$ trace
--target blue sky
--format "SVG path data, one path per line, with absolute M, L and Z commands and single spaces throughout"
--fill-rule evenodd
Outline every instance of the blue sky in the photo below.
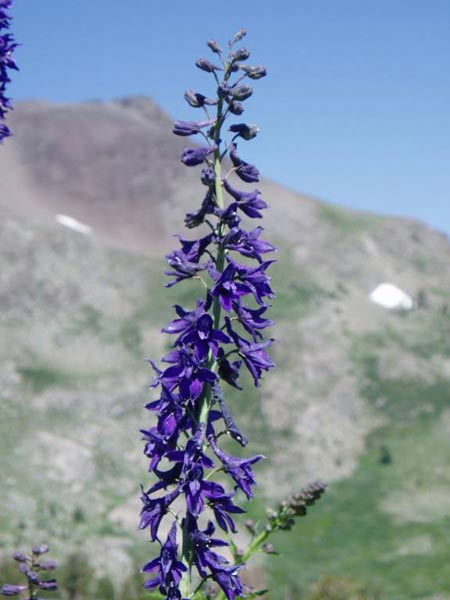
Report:
M 22 68 L 9 89 L 15 99 L 45 99 L 57 102 L 72 102 L 87 99 L 108 99 L 133 94 L 148 94 L 174 118 L 195 119 L 196 115 L 181 98 L 186 87 L 212 94 L 209 77 L 192 66 L 195 59 L 208 53 L 205 43 L 211 36 L 223 44 L 242 26 L 248 30 L 246 45 L 252 50 L 251 62 L 266 64 L 270 76 L 255 83 L 255 94 L 247 103 L 246 116 L 262 128 L 259 137 L 247 147 L 244 158 L 256 164 L 267 176 L 290 187 L 330 201 L 372 211 L 414 216 L 450 233 L 450 2 L 446 0 L 291 0 L 208 2 L 131 0 L 16 0 L 13 12 L 15 36 L 23 45 L 16 54 Z

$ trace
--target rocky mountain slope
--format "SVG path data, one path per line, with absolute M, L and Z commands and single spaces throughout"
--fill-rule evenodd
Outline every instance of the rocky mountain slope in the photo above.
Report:
M 115 102 L 93 102 L 69 107 L 30 102 L 17 107 L 10 124 L 16 136 L 0 149 L 0 397 L 2 417 L 0 423 L 0 544 L 5 550 L 45 534 L 62 555 L 81 543 L 99 572 L 123 581 L 137 555 L 149 551 L 143 535 L 136 532 L 139 482 L 148 482 L 137 430 L 148 422 L 142 407 L 148 399 L 151 374 L 143 357 L 159 358 L 166 342 L 157 332 L 170 318 L 170 305 L 181 298 L 188 303 L 198 290 L 188 285 L 165 291 L 161 257 L 173 244 L 172 233 L 181 232 L 183 214 L 199 204 L 198 174 L 176 160 L 185 144 L 170 134 L 171 121 L 147 98 L 130 98 Z M 450 245 L 446 236 L 412 220 L 390 218 L 334 207 L 264 180 L 260 188 L 271 207 L 265 221 L 266 237 L 281 247 L 273 280 L 278 296 L 274 304 L 277 371 L 268 375 L 260 392 L 248 386 L 244 394 L 233 396 L 234 410 L 251 440 L 250 453 L 263 451 L 270 458 L 258 469 L 264 496 L 271 501 L 318 476 L 334 483 L 322 505 L 302 526 L 302 531 L 278 542 L 290 550 L 269 575 L 284 588 L 303 590 L 324 572 L 356 577 L 382 590 L 388 599 L 425 598 L 450 592 L 450 579 L 444 567 L 450 541 L 443 533 L 450 524 L 450 394 L 448 384 L 450 373 Z M 371 302 L 368 293 L 385 280 L 394 283 L 417 301 L 414 311 L 390 311 Z M 55 214 L 66 214 L 92 227 L 92 235 L 82 235 L 55 222 Z M 298 575 L 294 565 L 304 559 L 305 573 Z M 106 551 L 114 559 L 106 565 L 102 557 Z M 413 578 L 420 561 L 423 575 Z M 258 515 L 262 504 L 249 509 Z

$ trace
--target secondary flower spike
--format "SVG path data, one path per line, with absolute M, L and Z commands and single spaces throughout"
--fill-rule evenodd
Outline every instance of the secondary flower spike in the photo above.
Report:
M 11 135 L 10 130 L 4 122 L 5 117 L 10 109 L 12 111 L 12 105 L 10 100 L 6 95 L 7 84 L 11 81 L 9 75 L 9 70 L 19 70 L 13 56 L 14 51 L 17 47 L 17 43 L 15 43 L 13 35 L 8 32 L 10 27 L 11 19 L 9 11 L 12 5 L 12 0 L 0 0 L 0 144 L 7 137 Z
M 199 297 L 192 306 L 174 305 L 175 315 L 162 330 L 173 344 L 159 364 L 149 361 L 155 373 L 151 387 L 160 394 L 145 406 L 155 416 L 155 423 L 141 430 L 152 479 L 149 488 L 141 491 L 142 508 L 139 528 L 148 530 L 151 541 L 160 546 L 157 556 L 143 567 L 150 577 L 144 586 L 150 590 L 157 589 L 168 600 L 192 598 L 213 580 L 227 600 L 244 596 L 246 590 L 238 574 L 242 564 L 234 564 L 221 552 L 231 546 L 220 535 L 237 533 L 236 517 L 245 511 L 238 505 L 240 500 L 253 497 L 256 480 L 253 469 L 263 456 L 255 453 L 249 457 L 236 457 L 222 446 L 224 435 L 243 448 L 251 444 L 237 424 L 225 399 L 224 390 L 228 385 L 242 391 L 241 372 L 246 366 L 256 386 L 261 384 L 262 375 L 275 365 L 266 350 L 273 340 L 264 338 L 265 330 L 273 323 L 265 314 L 273 295 L 267 270 L 273 262 L 265 257 L 276 248 L 262 238 L 263 227 L 248 226 L 243 220 L 261 219 L 267 204 L 256 190 L 238 190 L 227 180 L 235 174 L 244 182 L 259 181 L 258 169 L 239 158 L 234 140 L 237 136 L 249 142 L 258 132 L 257 126 L 227 121 L 244 111 L 244 103 L 254 91 L 244 80 L 248 76 L 241 63 L 251 55 L 246 48 L 235 49 L 234 45 L 246 35 L 243 29 L 228 44 L 227 55 L 214 39 L 206 43 L 215 57 L 215 64 L 202 57 L 194 64 L 210 78 L 216 98 L 189 89 L 184 97 L 192 108 L 204 110 L 205 121 L 175 121 L 173 133 L 179 136 L 202 135 L 202 145 L 185 148 L 180 159 L 188 167 L 200 166 L 199 177 L 203 191 L 199 205 L 186 215 L 185 224 L 190 230 L 201 226 L 201 235 L 193 239 L 178 238 L 178 247 L 167 255 L 169 286 L 198 284 Z M 234 164 L 228 177 L 221 172 L 223 162 Z

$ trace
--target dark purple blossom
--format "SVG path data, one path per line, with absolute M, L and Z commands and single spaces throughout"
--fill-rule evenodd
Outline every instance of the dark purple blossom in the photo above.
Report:
M 258 455 L 248 458 L 240 458 L 234 457 L 224 452 L 217 444 L 212 435 L 209 440 L 211 447 L 221 462 L 226 473 L 231 476 L 237 485 L 245 494 L 249 498 L 253 497 L 253 493 L 250 487 L 256 484 L 256 481 L 252 472 L 251 465 L 266 457 L 262 455 Z
M 241 255 L 258 260 L 258 262 L 262 262 L 260 254 L 271 252 L 276 250 L 276 247 L 268 242 L 258 239 L 263 229 L 260 227 L 248 232 L 237 227 L 233 227 L 223 239 L 223 244 L 225 248 L 239 252 Z
M 162 360 L 172 365 L 156 377 L 155 383 L 160 382 L 171 391 L 178 387 L 181 399 L 186 399 L 190 398 L 195 399 L 199 397 L 203 390 L 203 385 L 215 383 L 217 375 L 209 369 L 205 367 L 196 359 L 194 355 L 185 348 L 169 352 Z
M 261 210 L 267 208 L 267 203 L 260 198 L 260 191 L 256 189 L 250 192 L 244 192 L 234 189 L 225 179 L 224 184 L 225 189 L 236 201 L 236 206 L 249 217 L 252 218 L 262 218 Z
M 264 350 L 271 344 L 273 340 L 268 340 L 259 343 L 249 342 L 237 334 L 231 327 L 230 321 L 227 317 L 227 329 L 230 335 L 236 344 L 239 353 L 253 378 L 256 387 L 259 387 L 261 377 L 263 372 L 275 367 L 275 364 L 269 355 Z
M 160 555 L 156 558 L 145 565 L 141 570 L 145 573 L 152 573 L 157 570 L 156 577 L 147 581 L 143 586 L 147 589 L 152 589 L 158 586 L 162 594 L 168 594 L 169 590 L 177 587 L 181 579 L 183 572 L 187 571 L 187 567 L 177 558 L 176 529 L 176 520 L 172 525 L 166 541 L 162 546 Z
M 224 547 L 228 546 L 227 542 L 220 539 L 211 537 L 215 531 L 214 525 L 211 520 L 204 531 L 198 530 L 196 520 L 191 519 L 191 523 L 189 528 L 190 532 L 190 536 L 192 543 L 194 558 L 194 562 L 201 577 L 208 577 L 208 569 L 214 572 L 224 567 L 229 562 L 222 556 L 212 551 L 211 548 L 216 547 Z
M 230 126 L 228 131 L 235 133 L 242 138 L 248 141 L 256 137 L 257 133 L 258 133 L 259 129 L 256 125 L 249 125 L 244 123 L 235 124 Z
M 242 446 L 245 447 L 248 442 L 247 438 L 242 434 L 231 414 L 224 400 L 223 394 L 220 386 L 217 382 L 213 387 L 213 400 L 219 404 L 221 416 L 225 422 L 226 428 L 226 433 L 235 440 Z
M 173 345 L 189 345 L 193 348 L 196 358 L 200 361 L 205 360 L 210 351 L 213 357 L 216 357 L 221 343 L 229 344 L 231 340 L 226 334 L 219 330 L 213 329 L 213 319 L 209 313 L 205 311 L 205 301 L 198 299 L 196 309 L 191 312 L 186 312 L 182 307 L 176 306 L 177 314 L 181 317 L 171 322 L 163 331 L 170 334 L 180 334 Z
M 217 297 L 223 309 L 228 312 L 232 310 L 233 302 L 241 297 L 246 295 L 252 292 L 252 288 L 248 285 L 238 280 L 238 274 L 236 268 L 236 264 L 230 262 L 224 271 L 220 273 L 211 268 L 209 272 L 215 283 L 210 292 L 213 297 Z
M 198 226 L 202 224 L 208 214 L 213 214 L 215 210 L 215 205 L 213 195 L 210 188 L 203 200 L 201 207 L 197 211 L 187 214 L 185 218 L 185 223 L 186 227 L 190 229 Z
M 237 154 L 237 145 L 233 143 L 230 150 L 230 157 L 233 164 L 236 170 L 236 174 L 245 182 L 250 183 L 259 181 L 259 173 L 258 169 L 254 166 L 241 159 Z
M 162 519 L 167 513 L 169 507 L 174 500 L 179 496 L 180 492 L 177 488 L 166 495 L 152 500 L 147 493 L 143 492 L 142 491 L 141 498 L 143 505 L 141 512 L 139 527 L 141 529 L 150 528 L 150 532 L 151 540 L 154 541 L 157 539 L 158 529 Z
M 213 574 L 213 578 L 216 582 L 223 590 L 228 600 L 234 600 L 236 596 L 241 597 L 245 595 L 245 589 L 238 575 L 238 571 L 242 568 L 242 565 L 227 569 L 218 570 Z
M 176 249 L 166 256 L 167 261 L 172 270 L 166 270 L 164 274 L 175 278 L 165 286 L 169 287 L 179 282 L 189 278 L 206 269 L 211 265 L 210 259 L 204 263 L 199 263 L 200 259 L 209 243 L 210 235 L 206 238 L 190 242 L 180 238 L 181 245 L 181 249 Z
M 256 309 L 251 309 L 242 305 L 241 303 L 235 303 L 234 308 L 239 321 L 246 331 L 252 335 L 255 340 L 263 336 L 260 331 L 274 324 L 274 321 L 262 317 L 262 314 L 267 310 L 267 306 L 263 306 Z
M 218 371 L 220 378 L 229 384 L 237 389 L 242 389 L 238 382 L 242 361 L 238 360 L 231 362 L 228 359 L 223 349 L 219 349 L 218 358 L 217 356 L 218 364 Z

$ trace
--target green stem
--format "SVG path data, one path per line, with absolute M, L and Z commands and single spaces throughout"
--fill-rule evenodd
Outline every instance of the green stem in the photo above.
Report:
M 216 203 L 219 208 L 223 208 L 224 206 L 222 183 L 222 174 L 220 144 L 220 131 L 223 123 L 224 117 L 222 113 L 223 109 L 223 99 L 220 97 L 217 107 L 217 114 L 214 141 L 217 146 L 214 155 L 215 189 L 215 195 Z M 187 529 L 187 520 L 185 519 L 183 530 L 182 555 L 182 559 L 188 568 L 188 572 L 184 573 L 180 585 L 180 590 L 183 597 L 190 597 L 191 573 L 191 557 L 192 551 Z M 198 418 L 198 424 L 207 426 L 209 415 L 212 404 L 212 390 L 210 385 L 207 385 L 200 401 L 200 410 Z M 220 273 L 223 271 L 225 262 L 225 251 L 220 243 L 223 231 L 223 225 L 219 221 L 217 234 L 219 239 L 215 268 Z M 220 325 L 221 313 L 221 308 L 220 303 L 216 297 L 213 302 L 213 314 L 214 328 L 218 329 Z M 207 365 L 210 370 L 215 371 L 217 364 L 210 352 Z

